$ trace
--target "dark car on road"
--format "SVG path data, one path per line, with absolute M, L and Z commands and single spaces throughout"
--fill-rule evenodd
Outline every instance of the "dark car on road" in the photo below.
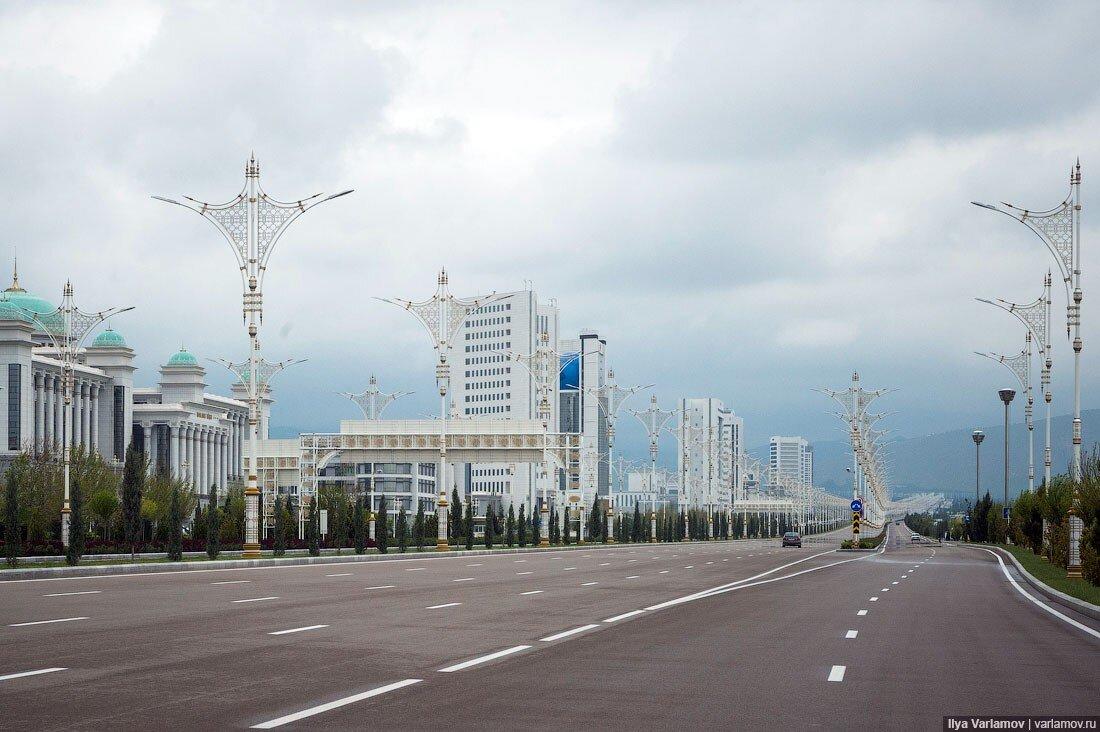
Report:
M 786 532 L 782 538 L 782 546 L 785 547 L 791 546 L 801 548 L 802 544 L 801 536 L 795 532 Z

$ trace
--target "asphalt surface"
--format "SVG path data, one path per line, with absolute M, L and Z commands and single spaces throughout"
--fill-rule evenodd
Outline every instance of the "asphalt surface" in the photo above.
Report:
M 893 529 L 885 553 L 837 553 L 810 541 L 803 549 L 781 549 L 778 539 L 669 546 L 626 545 L 565 552 L 85 578 L 0 584 L 0 729 L 239 729 L 264 724 L 281 729 L 574 728 L 649 729 L 669 723 L 744 728 L 939 727 L 944 714 L 1100 714 L 1100 628 L 1058 605 L 1061 619 L 1019 594 L 992 555 L 970 548 L 911 546 L 905 528 Z

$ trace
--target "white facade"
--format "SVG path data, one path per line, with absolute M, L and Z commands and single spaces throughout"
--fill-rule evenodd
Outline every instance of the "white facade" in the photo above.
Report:
M 799 436 L 772 436 L 770 440 L 769 455 L 769 470 L 768 475 L 773 479 L 779 477 L 799 481 L 808 486 L 813 484 L 813 457 L 812 446 L 803 438 Z
M 739 481 L 740 453 L 743 449 L 742 440 L 743 421 L 726 408 L 721 400 L 713 398 L 682 399 L 679 406 L 681 416 L 680 435 L 680 449 L 678 453 L 678 473 L 682 480 L 681 494 L 684 504 L 690 508 L 704 508 L 711 511 L 729 506 Z
M 567 472 L 569 490 L 581 490 L 585 506 L 590 506 L 596 496 L 607 498 L 610 491 L 610 472 L 608 462 L 607 406 L 604 391 L 607 381 L 606 344 L 595 332 L 583 332 L 578 339 L 564 339 L 560 341 L 562 375 L 559 381 L 559 395 L 558 430 L 563 433 L 581 435 L 581 451 L 571 459 Z
M 491 303 L 470 313 L 457 332 L 452 353 L 452 416 L 459 420 L 480 418 L 528 420 L 536 419 L 538 402 L 537 384 L 526 368 L 509 360 L 508 353 L 531 354 L 539 347 L 539 333 L 547 333 L 550 347 L 558 349 L 558 309 L 554 303 L 540 303 L 535 291 L 525 290 L 500 295 Z M 495 463 L 491 464 L 473 463 L 455 471 L 455 481 L 460 492 L 474 500 L 477 513 L 482 514 L 489 503 L 506 510 L 509 504 L 526 504 L 529 510 L 536 505 L 538 466 L 530 464 Z M 549 391 L 551 414 L 558 414 L 558 390 L 555 382 Z

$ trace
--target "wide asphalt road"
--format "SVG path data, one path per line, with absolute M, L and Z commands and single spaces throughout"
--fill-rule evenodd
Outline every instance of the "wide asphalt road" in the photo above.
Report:
M 905 528 L 894 529 L 884 554 L 840 554 L 818 544 L 784 551 L 777 540 L 664 546 L 628 545 L 557 552 L 108 577 L 0 583 L 0 729 L 436 728 L 647 729 L 674 722 L 693 726 L 861 728 L 908 725 L 939 728 L 943 714 L 1100 714 L 1100 636 L 1095 623 L 1056 606 L 1060 618 L 1019 592 L 990 553 L 968 548 L 911 547 Z

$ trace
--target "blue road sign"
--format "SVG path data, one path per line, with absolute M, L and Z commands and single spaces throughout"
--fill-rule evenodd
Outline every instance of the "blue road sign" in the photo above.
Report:
M 851 504 L 851 508 L 852 512 L 861 512 L 863 509 L 863 504 L 861 500 L 857 498 L 852 500 Z

